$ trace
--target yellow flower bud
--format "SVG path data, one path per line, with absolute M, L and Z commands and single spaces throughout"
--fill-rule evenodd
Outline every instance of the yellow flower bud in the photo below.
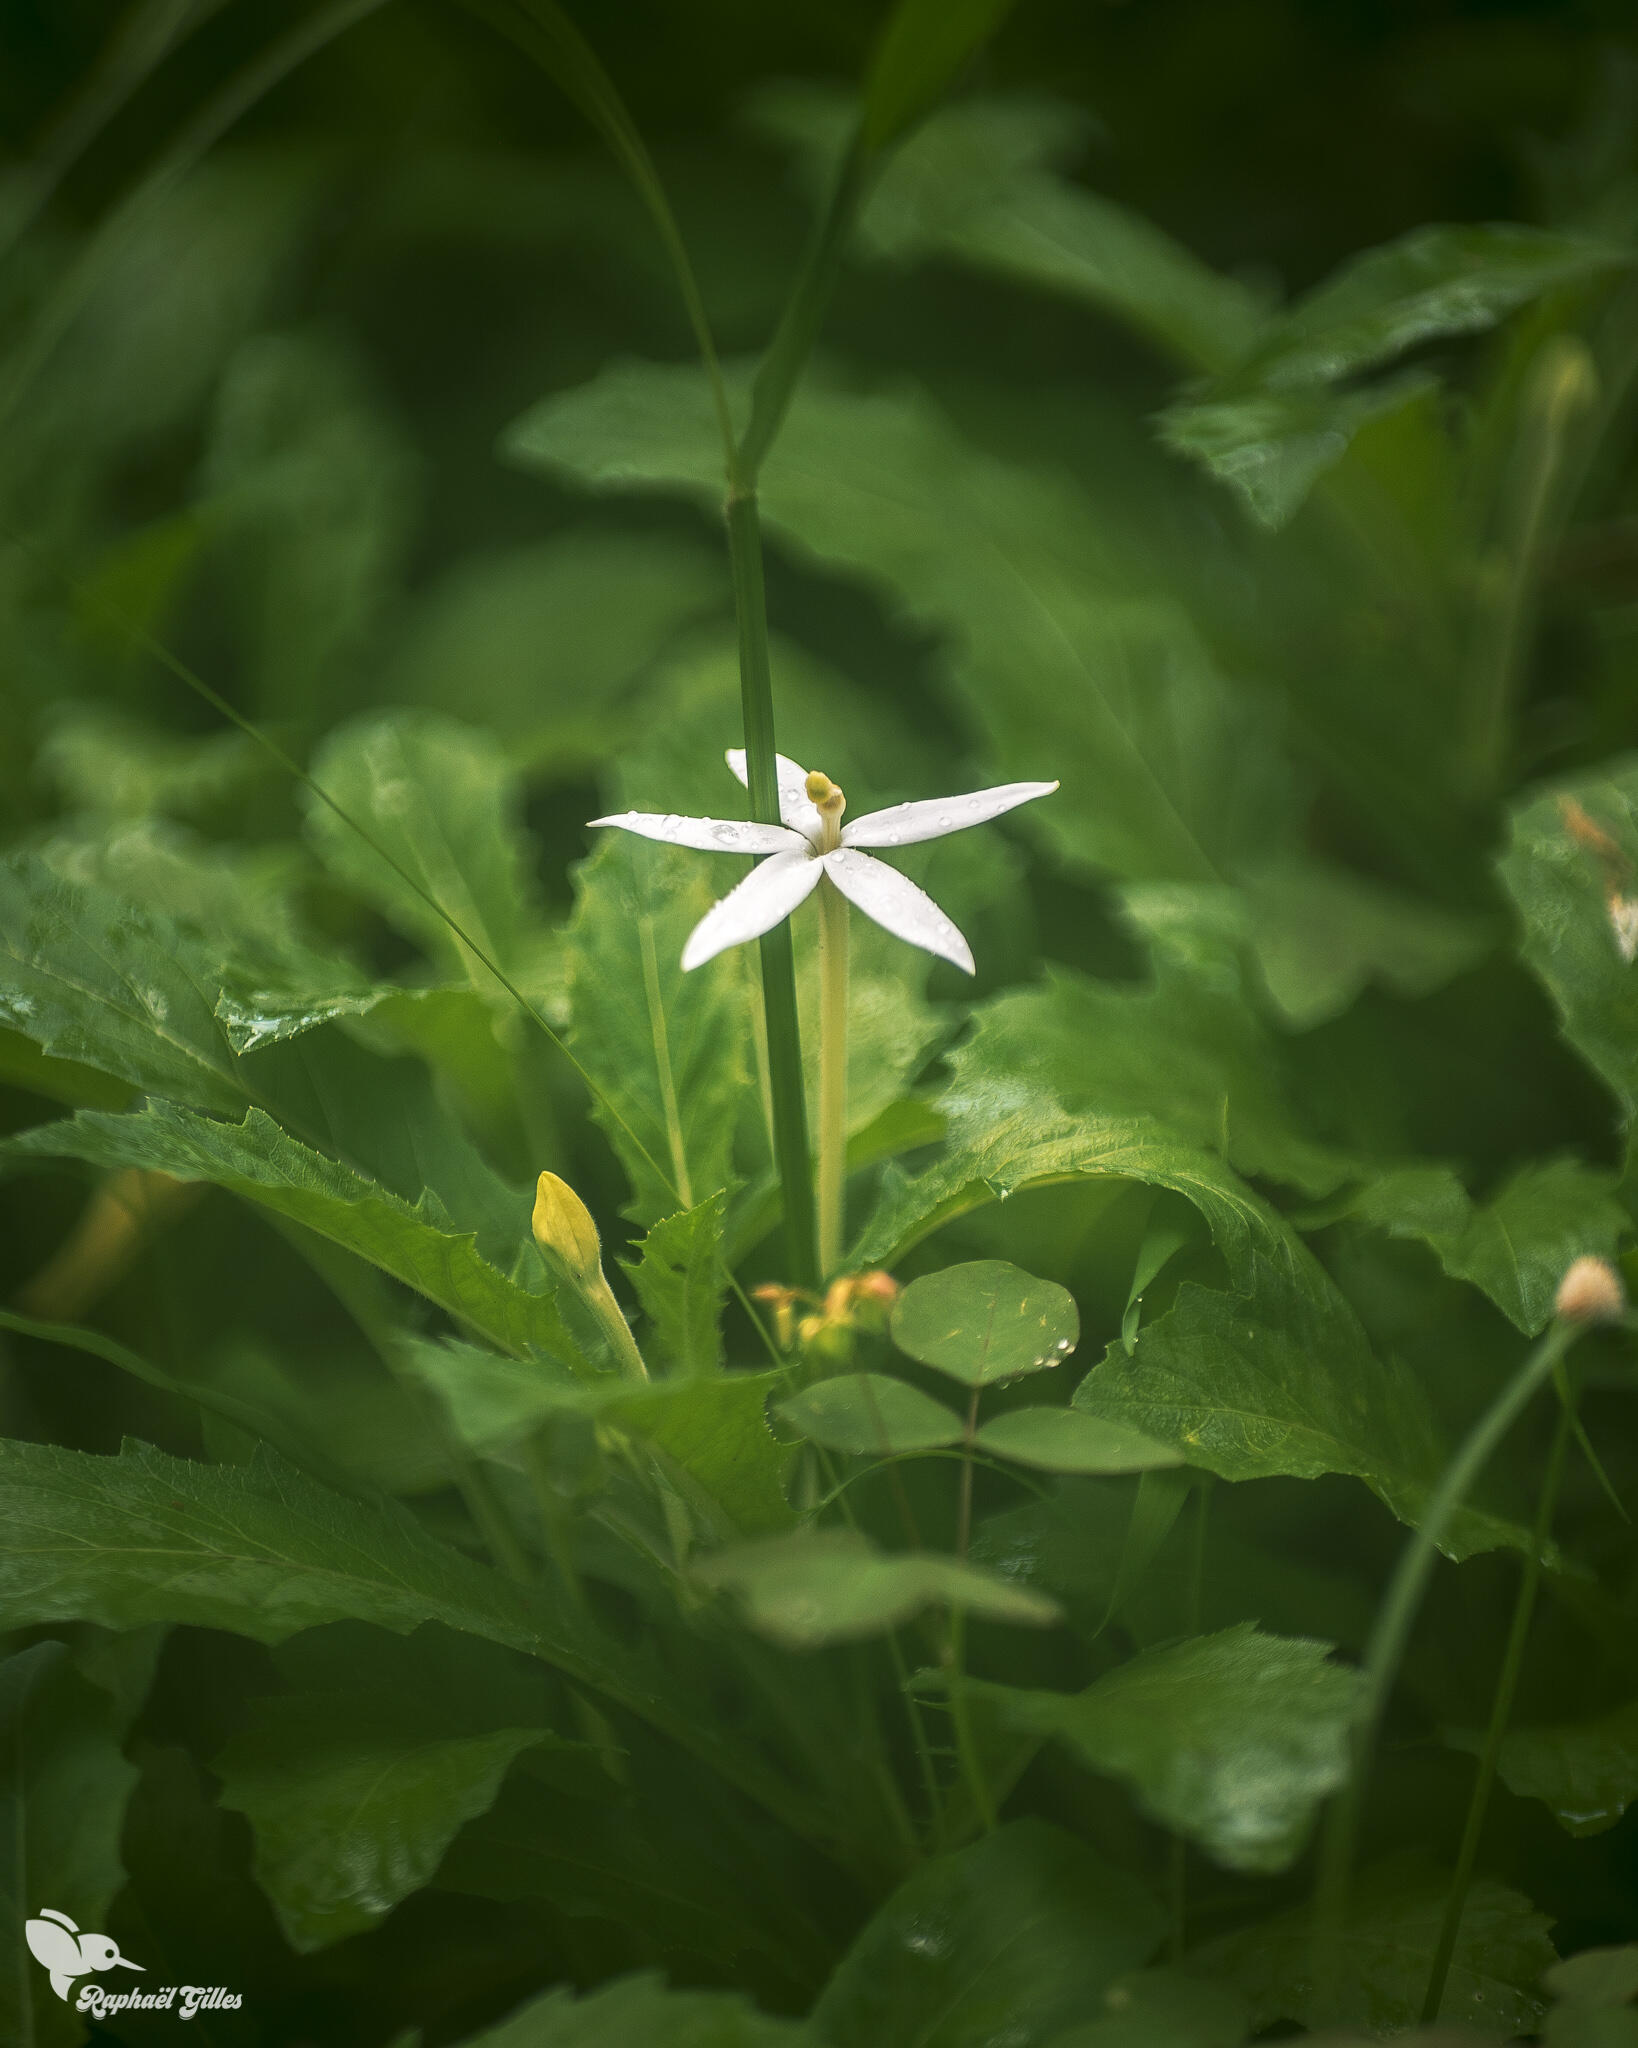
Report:
M 539 1174 L 532 1220 L 533 1235 L 541 1250 L 561 1264 L 568 1274 L 583 1287 L 591 1286 L 601 1278 L 601 1246 L 596 1226 L 584 1203 L 569 1185 L 551 1171 Z
M 1620 1318 L 1626 1309 L 1626 1297 L 1622 1281 L 1615 1267 L 1601 1257 L 1583 1256 L 1574 1261 L 1563 1277 L 1558 1290 L 1555 1305 L 1557 1315 L 1565 1321 L 1586 1322 L 1612 1321 Z

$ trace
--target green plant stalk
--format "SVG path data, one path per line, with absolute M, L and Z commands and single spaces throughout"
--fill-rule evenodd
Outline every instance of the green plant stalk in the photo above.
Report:
M 965 1609 L 958 1604 L 951 1609 L 946 1655 L 948 1669 L 951 1718 L 959 1764 L 980 1823 L 986 1833 L 996 1829 L 997 1815 L 972 1728 L 965 1691 Z M 958 1556 L 965 1562 L 970 1548 L 973 1489 L 973 1447 L 982 1388 L 974 1385 L 965 1419 L 956 1544 Z
M 1203 1598 L 1204 1565 L 1210 1501 L 1214 1475 L 1206 1472 L 1198 1478 L 1182 1621 L 1184 1637 L 1194 1637 L 1200 1633 Z M 1174 1964 L 1181 1962 L 1186 1950 L 1187 1918 L 1187 1841 L 1180 1832 L 1174 1831 L 1170 1842 L 1168 1881 L 1170 1918 L 1169 1957 Z
M 1334 2001 L 1342 1929 L 1345 1922 L 1366 1779 L 1382 1712 L 1394 1683 L 1431 1574 L 1439 1544 L 1474 1482 L 1535 1393 L 1553 1374 L 1582 1326 L 1556 1320 L 1470 1431 L 1446 1467 L 1397 1566 L 1379 1609 L 1366 1650 L 1361 1696 L 1351 1728 L 1349 1776 L 1330 1806 L 1322 1842 L 1313 1918 L 1313 1974 L 1322 2015 Z
M 1542 1482 L 1532 1536 L 1532 1550 L 1524 1562 L 1485 1739 L 1470 1798 L 1461 1843 L 1429 1976 L 1421 2016 L 1425 2025 L 1437 2021 L 1478 1854 L 1485 1817 L 1521 1672 L 1540 1582 L 1542 1552 L 1551 1534 L 1568 1446 L 1574 1429 L 1575 1403 L 1560 1366 L 1556 1376 L 1561 1380 L 1559 1417 Z
M 785 919 L 759 941 L 771 1095 L 775 1163 L 782 1186 L 788 1271 L 794 1285 L 818 1285 L 816 1232 L 790 923 Z M 761 536 L 756 494 L 734 489 L 727 499 L 726 516 L 738 626 L 742 709 L 752 816 L 760 823 L 780 824 Z
M 845 1239 L 849 958 L 848 903 L 826 875 L 818 885 L 820 1014 L 818 1124 L 818 1242 L 821 1280 L 831 1279 L 841 1269 Z M 837 819 L 825 817 L 825 848 L 837 839 Z

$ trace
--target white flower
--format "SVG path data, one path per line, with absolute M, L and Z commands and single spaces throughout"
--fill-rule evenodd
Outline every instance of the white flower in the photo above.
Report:
M 782 825 L 631 811 L 590 821 L 689 848 L 768 856 L 700 921 L 685 944 L 681 965 L 689 971 L 730 947 L 760 936 L 790 914 L 826 876 L 854 905 L 893 934 L 972 973 L 975 964 L 963 935 L 923 890 L 860 848 L 900 846 L 936 838 L 991 820 L 1018 805 L 1057 790 L 1058 782 L 1018 782 L 954 797 L 904 803 L 840 825 L 844 794 L 821 773 L 810 774 L 784 756 L 776 756 Z M 725 758 L 742 785 L 748 784 L 745 751 L 733 748 Z

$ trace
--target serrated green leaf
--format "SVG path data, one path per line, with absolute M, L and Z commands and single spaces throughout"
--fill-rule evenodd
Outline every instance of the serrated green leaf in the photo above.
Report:
M 723 1354 L 720 1320 L 728 1282 L 722 1246 L 726 1198 L 720 1191 L 697 1206 L 657 1221 L 645 1236 L 637 1262 L 622 1261 L 650 1323 L 659 1353 L 672 1372 L 706 1376 L 721 1369 Z
M 1076 1388 L 1074 1406 L 1178 1448 L 1187 1461 L 1233 1481 L 1279 1474 L 1308 1478 L 1339 1472 L 1363 1479 L 1399 1518 L 1413 1527 L 1444 1466 L 1439 1434 L 1424 1391 L 1404 1366 L 1377 1360 L 1350 1308 L 1315 1268 L 1301 1280 L 1254 1257 L 1245 1294 L 1229 1294 L 1186 1281 L 1172 1310 L 1140 1331 L 1133 1355 L 1117 1342 Z M 1506 1542 L 1528 1548 L 1528 1532 L 1470 1505 L 1454 1518 L 1441 1547 L 1456 1558 Z
M 1073 1408 L 1031 1406 L 1014 1409 L 980 1426 L 975 1438 L 976 1446 L 990 1454 L 1049 1471 L 1088 1474 L 1143 1472 L 1183 1464 L 1183 1455 L 1174 1447 L 1157 1443 L 1128 1428 L 1102 1420 Z
M 83 1930 L 102 1932 L 108 1907 L 125 1880 L 119 1845 L 125 1810 L 139 1772 L 123 1757 L 116 1701 L 75 1670 L 66 1645 L 44 1640 L 0 1662 L 0 1906 L 7 1931 L 0 1981 L 0 2028 L 7 2039 L 30 2048 L 74 2048 L 84 2037 L 84 2021 L 53 1990 L 50 1974 L 30 1952 L 23 1929 L 46 1906 L 66 1915 Z
M 1328 1661 L 1329 1643 L 1266 1635 L 1248 1622 L 1213 1635 L 1145 1652 L 1074 1695 L 984 1687 L 1008 1726 L 1022 1733 L 1057 1736 L 1084 1764 L 1127 1782 L 1150 1817 L 1195 1841 L 1229 1870 L 1282 1871 L 1301 1853 L 1319 1802 L 1342 1783 L 1348 1766 L 1348 1734 L 1359 1690 L 1358 1674 Z
M 1351 1213 L 1395 1236 L 1426 1242 L 1449 1274 L 1477 1285 L 1525 1334 L 1538 1335 L 1551 1319 L 1556 1291 L 1570 1265 L 1582 1255 L 1612 1258 L 1618 1240 L 1629 1227 L 1629 1218 L 1614 1197 L 1614 1178 L 1568 1158 L 1525 1165 L 1485 1205 L 1474 1204 L 1454 1172 L 1444 1167 L 1406 1167 L 1382 1175 L 1356 1198 Z
M 910 1876 L 877 1912 L 837 1967 L 811 2016 L 815 2033 L 836 2048 L 984 2048 L 1004 2037 L 1011 2048 L 1045 2048 L 1064 2028 L 1099 2015 L 1103 1994 L 1114 1979 L 1147 1960 L 1163 1929 L 1160 1910 L 1129 1874 L 1112 1869 L 1081 1841 L 1036 1819 L 1013 1822 L 954 1854 L 935 1857 Z
M 1344 377 L 1385 361 L 1434 337 L 1482 332 L 1522 305 L 1550 291 L 1585 283 L 1633 260 L 1625 249 L 1584 236 L 1505 222 L 1426 225 L 1350 259 L 1273 323 L 1243 371 L 1276 390 Z
M 525 1437 L 557 1414 L 585 1412 L 579 1396 L 594 1397 L 594 1389 L 549 1359 L 512 1357 L 453 1339 L 432 1340 L 410 1336 L 402 1340 L 399 1351 L 403 1367 L 433 1394 L 459 1442 L 480 1455 L 492 1455 Z
M 1073 1352 L 1081 1330 L 1074 1298 L 1057 1283 L 1036 1278 L 1005 1261 L 985 1260 L 953 1265 L 915 1279 L 895 1301 L 891 1319 L 892 1341 L 907 1355 L 972 1387 L 982 1387 L 1056 1366 Z
M 1356 434 L 1369 422 L 1416 400 L 1429 389 L 1429 379 L 1412 373 L 1363 389 L 1337 392 L 1324 388 L 1270 388 L 1234 380 L 1221 392 L 1175 402 L 1159 418 L 1161 438 L 1174 452 L 1194 459 L 1237 494 L 1254 520 L 1269 531 L 1283 527 L 1302 505 L 1316 481 L 1345 455 Z
M 101 1167 L 145 1167 L 185 1181 L 207 1180 L 314 1231 L 391 1274 L 513 1354 L 539 1351 L 577 1372 L 594 1372 L 549 1297 L 517 1286 L 480 1255 L 473 1233 L 455 1230 L 434 1197 L 414 1207 L 379 1184 L 298 1143 L 259 1110 L 250 1109 L 240 1124 L 219 1122 L 164 1102 L 120 1117 L 90 1111 L 6 1141 L 0 1158 L 76 1158 Z
M 880 1373 L 842 1375 L 817 1382 L 776 1407 L 775 1414 L 810 1441 L 844 1453 L 885 1456 L 945 1446 L 959 1442 L 964 1431 L 960 1416 L 904 1381 Z
M 557 1989 L 530 2003 L 501 2024 L 469 2038 L 465 2048 L 634 2048 L 638 2042 L 645 2048 L 814 2048 L 816 2039 L 801 2023 L 760 2013 L 740 1993 L 670 1989 L 658 1974 L 622 1978 L 579 1996 L 567 1989 Z
M 742 960 L 734 950 L 685 975 L 680 965 L 683 944 L 698 919 L 739 880 L 745 862 L 662 846 L 611 829 L 592 857 L 576 870 L 577 906 L 569 931 L 573 1016 L 570 1044 L 603 1093 L 594 1110 L 633 1186 L 632 1214 L 647 1222 L 699 1204 L 733 1183 L 733 1138 L 742 1096 L 749 1079 L 749 995 Z
M 493 737 L 429 710 L 370 713 L 335 729 L 314 756 L 313 780 L 390 855 L 395 868 L 326 804 L 311 796 L 306 807 L 309 836 L 329 869 L 451 974 L 467 977 L 481 991 L 498 986 L 425 898 L 447 911 L 498 966 L 512 975 L 527 967 L 539 926 L 533 887 L 535 852 L 522 824 L 520 780 Z
M 1229 684 L 1171 589 L 1135 587 L 1122 537 L 1065 476 L 1007 463 L 969 447 L 929 403 L 911 390 L 863 396 L 812 388 L 798 394 L 758 493 L 767 529 L 801 554 L 886 591 L 911 619 L 948 637 L 953 677 L 1003 776 L 1042 777 L 1073 761 L 1080 770 L 1025 826 L 1073 860 L 1124 874 L 1211 881 L 1224 862 L 1262 852 L 1292 810 L 1291 775 L 1263 712 Z M 545 400 L 509 429 L 502 448 L 512 460 L 595 489 L 670 491 L 716 508 L 721 482 L 708 394 L 694 372 L 627 362 L 579 390 Z
M 1419 2019 L 1429 1966 L 1448 1896 L 1449 1878 L 1412 1857 L 1377 1866 L 1359 1882 L 1343 1935 L 1335 2011 L 1322 2012 L 1312 1970 L 1313 1931 L 1306 1906 L 1211 1943 L 1190 1956 L 1190 1968 L 1234 1985 L 1250 2003 L 1253 2026 L 1260 2029 L 1281 2018 L 1312 2025 L 1341 2018 L 1375 2035 L 1405 2031 Z M 1511 2035 L 1534 2032 L 1546 2008 L 1535 1987 L 1557 1956 L 1547 1936 L 1549 1921 L 1515 1890 L 1481 1879 L 1470 1888 L 1441 2011 L 1442 2022 Z
M 206 1109 L 237 1113 L 250 1093 L 215 1010 L 222 979 L 219 952 L 161 914 L 138 910 L 104 889 L 79 887 L 62 880 L 36 855 L 17 854 L 0 862 L 0 940 L 9 966 L 0 996 L 0 1021 L 23 1034 L 47 1054 Z
M 1633 878 L 1638 869 L 1638 762 L 1629 757 L 1560 790 L 1529 793 L 1512 809 L 1509 845 L 1497 868 L 1522 923 L 1521 954 L 1554 1001 L 1565 1038 L 1610 1088 L 1629 1123 L 1638 1109 L 1638 966 L 1625 957 L 1615 921 L 1615 905 L 1634 893 Z
M 958 1606 L 977 1619 L 1038 1627 L 1050 1625 L 1059 1616 L 1056 1602 L 1016 1588 L 996 1574 L 954 1559 L 921 1552 L 891 1556 L 878 1553 L 863 1536 L 844 1530 L 806 1530 L 721 1551 L 698 1561 L 694 1569 L 703 1582 L 731 1590 L 742 1600 L 751 1625 L 792 1649 L 876 1636 L 929 1606 Z
M 1504 1735 L 1496 1769 L 1504 1782 L 1516 1796 L 1540 1800 L 1570 1836 L 1595 1836 L 1614 1826 L 1638 1797 L 1638 1701 L 1630 1701 L 1595 1717 L 1563 1724 L 1513 1727 Z M 1475 1731 L 1450 1730 L 1445 1739 L 1454 1747 L 1479 1755 L 1484 1735 Z
M 211 1763 L 222 1784 L 221 1805 L 246 1815 L 255 1835 L 255 1870 L 294 1949 L 303 1953 L 369 1929 L 413 1892 L 425 1887 L 461 1826 L 489 1808 L 511 1763 L 524 1749 L 556 1739 L 540 1728 L 504 1728 L 483 1734 L 454 1734 L 415 1697 L 377 1698 L 350 1693 L 293 1693 L 252 1702 L 248 1719 Z
M 600 1412 L 614 1425 L 630 1430 L 674 1461 L 728 1519 L 730 1530 L 751 1534 L 788 1528 L 795 1516 L 783 1490 L 795 1450 L 776 1441 L 764 1415 L 769 1397 L 788 1385 L 784 1373 L 728 1373 L 706 1379 L 661 1381 L 646 1386 L 610 1388 L 600 1402 Z

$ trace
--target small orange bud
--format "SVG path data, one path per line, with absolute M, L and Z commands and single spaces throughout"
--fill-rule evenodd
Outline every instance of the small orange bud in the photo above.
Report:
M 1626 1297 L 1621 1277 L 1611 1263 L 1599 1257 L 1583 1256 L 1573 1262 L 1560 1283 L 1555 1302 L 1556 1313 L 1563 1321 L 1600 1322 L 1619 1319 L 1626 1310 Z

